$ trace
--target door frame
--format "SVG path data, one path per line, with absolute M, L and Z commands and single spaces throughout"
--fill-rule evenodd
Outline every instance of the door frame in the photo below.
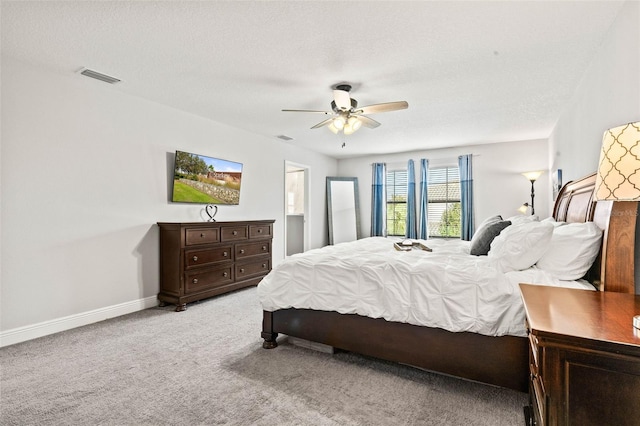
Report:
M 310 166 L 303 164 L 287 160 L 285 160 L 284 169 L 284 216 L 283 220 L 284 226 L 284 258 L 287 258 L 287 215 L 288 205 L 287 182 L 287 174 L 290 168 L 302 169 L 304 173 L 304 201 L 303 205 L 304 210 L 303 215 L 303 251 L 309 250 L 310 244 Z

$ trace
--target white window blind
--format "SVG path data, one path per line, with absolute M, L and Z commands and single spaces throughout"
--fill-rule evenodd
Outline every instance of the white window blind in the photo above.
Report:
M 458 167 L 445 167 L 439 168 L 429 169 L 428 186 L 428 233 L 430 237 L 460 237 L 461 233 L 460 179 Z
M 387 234 L 394 236 L 404 236 L 406 227 L 407 205 L 407 199 L 408 177 L 407 170 L 395 170 L 387 172 L 386 179 L 386 189 L 387 197 L 386 201 L 387 215 Z

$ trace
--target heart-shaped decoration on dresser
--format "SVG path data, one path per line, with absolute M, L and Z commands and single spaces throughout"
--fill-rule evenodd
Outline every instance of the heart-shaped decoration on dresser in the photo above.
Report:
M 210 218 L 209 221 L 215 222 L 215 218 L 214 218 L 217 213 L 218 209 L 218 206 L 216 205 L 208 205 L 205 207 L 205 211 L 206 213 L 209 217 Z

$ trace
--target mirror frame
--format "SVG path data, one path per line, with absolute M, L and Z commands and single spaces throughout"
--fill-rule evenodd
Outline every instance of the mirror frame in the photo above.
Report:
M 329 234 L 329 244 L 334 245 L 334 231 L 333 233 L 334 220 L 332 211 L 333 203 L 332 187 L 331 183 L 335 181 L 346 181 L 353 182 L 353 192 L 355 212 L 356 239 L 360 239 L 360 215 L 359 200 L 358 177 L 326 177 L 327 204 L 328 230 Z

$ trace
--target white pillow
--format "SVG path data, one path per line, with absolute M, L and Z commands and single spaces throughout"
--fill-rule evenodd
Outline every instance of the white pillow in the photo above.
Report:
M 551 273 L 560 280 L 576 280 L 582 278 L 587 272 L 595 260 L 600 250 L 602 235 L 602 230 L 592 222 L 584 223 L 569 223 L 554 229 L 549 248 L 543 256 L 536 262 L 539 268 Z
M 496 262 L 498 268 L 504 272 L 524 270 L 534 265 L 545 253 L 551 240 L 554 228 L 552 224 L 537 222 L 530 222 L 514 224 L 504 229 L 492 242 L 488 257 Z
M 511 224 L 517 224 L 535 222 L 539 221 L 539 217 L 536 215 L 515 215 L 517 216 L 513 216 L 506 219 L 504 219 L 513 223 Z
M 552 217 L 548 217 L 540 221 L 543 223 L 549 223 L 556 227 L 559 226 L 565 225 L 567 223 L 562 221 L 557 221 Z

